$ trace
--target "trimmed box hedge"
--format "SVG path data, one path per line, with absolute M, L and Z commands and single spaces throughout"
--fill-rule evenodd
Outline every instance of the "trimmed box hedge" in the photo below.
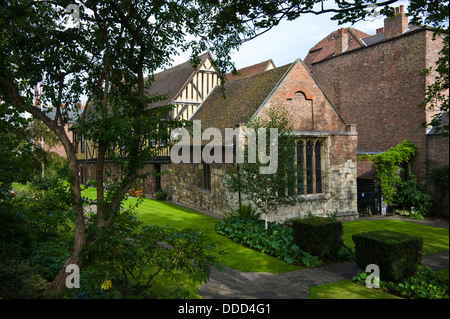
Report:
M 364 271 L 369 264 L 375 264 L 379 267 L 380 273 L 380 280 L 387 281 L 392 281 L 396 282 L 414 275 L 418 270 L 418 266 L 421 265 L 422 260 L 423 238 L 393 231 L 381 230 L 362 233 L 353 235 L 352 238 L 355 244 L 355 259 L 357 265 Z
M 293 220 L 292 223 L 293 234 L 295 243 L 303 250 L 306 251 L 315 256 L 321 257 L 331 257 L 336 258 L 343 245 L 343 227 L 341 222 L 333 218 L 327 217 L 310 217 L 306 218 Z

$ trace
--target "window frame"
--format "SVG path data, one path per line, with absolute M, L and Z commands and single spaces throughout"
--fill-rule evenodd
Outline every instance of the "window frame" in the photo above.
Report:
M 297 177 L 295 190 L 298 195 L 306 195 L 304 196 L 323 194 L 324 190 L 323 184 L 324 178 L 323 174 L 324 170 L 324 166 L 325 138 L 310 138 L 306 137 L 304 138 L 297 138 L 295 142 L 296 146 L 295 164 L 297 168 L 301 169 L 300 175 Z M 298 169 L 296 175 L 299 171 Z

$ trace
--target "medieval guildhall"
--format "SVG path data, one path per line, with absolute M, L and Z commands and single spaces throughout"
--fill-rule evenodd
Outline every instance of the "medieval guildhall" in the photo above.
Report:
M 239 70 L 237 75 L 226 74 L 226 99 L 221 93 L 219 75 L 213 64 L 213 57 L 209 52 L 202 55 L 200 64 L 194 69 L 189 61 L 156 74 L 150 93 L 168 93 L 169 98 L 150 107 L 171 104 L 175 105 L 171 114 L 173 119 L 200 120 L 203 128 L 214 127 L 222 131 L 226 128 L 242 128 L 254 117 L 263 115 L 273 105 L 284 105 L 290 112 L 294 125 L 293 133 L 296 138 L 296 151 L 295 164 L 303 169 L 302 187 L 295 188 L 295 194 L 303 197 L 303 202 L 291 207 L 280 207 L 280 211 L 268 217 L 280 223 L 310 213 L 317 215 L 337 212 L 341 219 L 354 219 L 363 214 L 379 214 L 382 210 L 382 200 L 376 186 L 374 172 L 370 162 L 357 160 L 360 155 L 381 153 L 407 139 L 416 145 L 418 152 L 411 164 L 412 173 L 420 180 L 424 180 L 428 168 L 448 164 L 449 138 L 421 125 L 435 115 L 434 111 L 417 107 L 423 100 L 428 86 L 434 78 L 432 73 L 426 76 L 421 75 L 422 70 L 435 64 L 442 42 L 433 39 L 433 28 L 411 25 L 402 8 L 397 8 L 395 16 L 385 20 L 384 28 L 379 29 L 371 35 L 350 27 L 334 31 L 314 46 L 303 60 L 298 59 L 287 65 L 276 66 L 271 59 Z M 171 163 L 169 149 L 164 149 L 157 158 L 149 159 L 147 170 L 163 172 L 140 182 L 139 192 L 151 197 L 160 189 L 167 192 L 169 200 L 200 211 L 223 213 L 238 206 L 240 196 L 227 190 L 224 184 L 226 164 L 220 163 Z M 85 183 L 95 176 L 95 148 L 80 136 L 74 136 L 79 139 L 78 154 L 81 182 Z M 436 215 L 448 218 L 448 191 L 431 184 L 427 188 L 437 199 Z M 152 141 L 155 146 L 164 146 L 164 141 Z M 114 167 L 105 168 L 114 173 Z

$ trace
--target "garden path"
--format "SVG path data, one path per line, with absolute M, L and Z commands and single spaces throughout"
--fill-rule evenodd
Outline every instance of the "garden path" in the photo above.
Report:
M 290 272 L 276 274 L 259 272 L 243 272 L 227 267 L 222 271 L 215 269 L 212 272 L 208 283 L 199 287 L 198 294 L 204 299 L 307 299 L 309 296 L 309 287 L 335 282 L 350 278 L 356 274 L 359 269 L 355 262 L 337 262 L 333 263 L 328 263 L 316 268 L 303 269 Z M 422 265 L 429 266 L 434 270 L 438 270 L 449 267 L 449 251 L 423 256 Z M 413 221 L 419 223 L 437 227 L 449 228 L 449 222 L 440 220 L 436 221 L 424 220 L 426 221 Z M 389 218 L 397 218 L 393 216 Z

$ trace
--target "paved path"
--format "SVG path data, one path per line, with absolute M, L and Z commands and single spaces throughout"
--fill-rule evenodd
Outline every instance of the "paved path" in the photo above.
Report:
M 312 268 L 277 274 L 258 272 L 241 272 L 231 268 L 225 267 L 224 271 L 213 270 L 208 283 L 199 287 L 198 294 L 205 299 L 305 299 L 309 297 L 309 287 L 315 286 L 327 283 L 336 282 L 345 279 L 349 279 L 357 273 L 359 269 L 354 262 L 338 262 L 334 263 L 326 264 L 316 268 Z M 449 251 L 439 253 L 422 257 L 422 264 L 437 270 L 449 267 Z M 440 227 L 448 228 L 448 221 L 423 221 L 420 223 Z
M 299 270 L 277 274 L 258 272 L 241 272 L 231 268 L 225 267 L 224 271 L 213 270 L 208 283 L 200 287 L 197 293 L 205 299 L 307 299 L 309 296 L 309 287 L 315 286 L 327 283 L 336 282 L 344 279 L 348 279 L 355 275 L 359 269 L 354 262 L 338 262 L 320 266 L 320 267 Z M 449 267 L 449 252 L 445 252 L 423 257 L 423 265 L 429 266 L 436 270 Z

